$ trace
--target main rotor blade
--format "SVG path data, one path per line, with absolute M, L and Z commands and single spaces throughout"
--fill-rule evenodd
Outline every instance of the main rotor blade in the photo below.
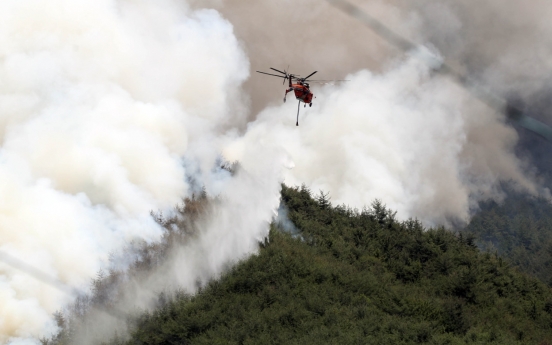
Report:
M 343 81 L 327 81 L 323 82 L 319 81 L 307 81 L 308 83 L 312 85 L 312 84 L 321 85 L 334 85 L 339 82 L 345 82 Z
M 284 71 L 286 75 L 287 77 L 288 75 L 287 70 L 288 72 L 290 65 L 289 67 L 289 63 L 287 69 L 284 70 Z M 283 84 L 284 86 L 286 79 L 287 78 L 284 78 L 282 86 Z
M 351 80 L 308 80 L 308 82 L 313 83 L 323 83 L 340 82 L 344 82 L 349 81 Z
M 274 68 L 270 67 L 270 69 L 271 69 L 278 72 L 283 74 L 286 75 L 288 74 L 285 72 L 283 72 Z
M 272 74 L 259 71 L 255 71 L 259 73 L 268 75 L 282 78 L 286 79 L 288 78 L 284 76 L 276 75 Z
M 316 71 L 314 71 L 314 72 L 307 76 L 307 77 L 301 79 L 306 80 L 310 77 L 316 73 L 318 72 Z

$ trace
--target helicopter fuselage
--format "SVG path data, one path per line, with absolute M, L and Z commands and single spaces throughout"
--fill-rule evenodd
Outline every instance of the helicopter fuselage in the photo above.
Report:
M 286 69 L 283 71 L 270 67 L 270 69 L 276 72 L 280 73 L 280 75 L 276 74 L 257 71 L 255 72 L 267 75 L 284 79 L 282 84 L 283 86 L 286 80 L 290 81 L 289 82 L 289 87 L 285 91 L 283 101 L 286 102 L 286 97 L 289 92 L 293 91 L 297 100 L 299 100 L 298 105 L 296 126 L 298 126 L 299 111 L 301 102 L 303 102 L 305 108 L 307 104 L 312 108 L 312 100 L 314 97 L 313 93 L 310 91 L 309 82 L 326 82 L 319 80 L 309 80 L 310 76 L 311 77 L 318 72 L 317 71 L 311 72 L 308 76 L 304 77 L 299 77 L 299 75 L 289 74 Z
M 293 84 L 289 83 L 291 84 L 290 86 L 293 90 L 296 98 L 300 101 L 308 104 L 312 102 L 313 94 L 310 90 L 309 87 L 301 83 Z

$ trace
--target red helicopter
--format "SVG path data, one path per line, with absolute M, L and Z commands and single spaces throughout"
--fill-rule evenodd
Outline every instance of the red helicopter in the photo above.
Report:
M 289 92 L 294 91 L 295 96 L 299 101 L 298 106 L 297 119 L 296 126 L 298 126 L 298 120 L 300 105 L 303 101 L 305 108 L 308 103 L 311 108 L 312 106 L 312 100 L 314 97 L 313 93 L 310 91 L 309 82 L 308 78 L 318 72 L 316 71 L 301 79 L 299 75 L 289 74 L 285 71 L 283 72 L 271 67 L 269 68 L 273 70 L 282 74 L 283 75 L 278 75 L 257 71 L 255 71 L 259 73 L 282 78 L 284 79 L 283 84 L 287 78 L 289 81 L 289 88 L 285 90 L 284 102 L 286 101 L 286 97 Z M 322 82 L 320 81 L 309 81 L 312 82 Z

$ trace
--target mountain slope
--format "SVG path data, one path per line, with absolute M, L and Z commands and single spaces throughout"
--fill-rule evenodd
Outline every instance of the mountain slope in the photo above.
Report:
M 490 201 L 482 204 L 481 209 L 473 218 L 464 231 L 477 239 L 478 246 L 484 250 L 497 253 L 508 260 L 512 264 L 522 271 L 538 278 L 552 288 L 552 206 L 548 200 L 509 191 L 506 199 L 501 203 Z
M 542 283 L 509 267 L 500 257 L 479 252 L 473 237 L 457 236 L 443 229 L 425 229 L 417 221 L 397 222 L 392 212 L 376 201 L 369 210 L 357 211 L 341 207 L 332 207 L 326 195 L 321 194 L 315 199 L 307 188 L 290 188 L 283 186 L 282 200 L 288 209 L 289 217 L 300 232 L 294 235 L 278 231 L 278 225 L 273 225 L 268 241 L 263 244 L 259 254 L 244 261 L 218 280 L 210 283 L 195 297 L 184 296 L 156 311 L 138 318 L 129 344 L 307 344 L 311 343 L 360 344 L 407 344 L 422 343 L 445 344 L 549 344 L 546 339 L 552 339 L 552 291 Z

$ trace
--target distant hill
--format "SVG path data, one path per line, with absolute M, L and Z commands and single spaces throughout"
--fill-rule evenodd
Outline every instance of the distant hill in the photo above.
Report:
M 552 287 L 552 206 L 548 200 L 542 198 L 534 197 L 508 190 L 508 197 L 501 203 L 490 201 L 481 204 L 481 209 L 473 218 L 464 231 L 476 238 L 477 245 L 485 251 L 494 252 L 505 258 L 513 265 L 521 270 L 538 278 Z
M 487 230 L 497 238 L 510 238 L 507 224 L 517 224 L 515 213 L 509 218 L 491 209 L 484 209 L 481 218 L 474 219 L 467 233 L 454 234 L 442 228 L 426 230 L 416 221 L 398 222 L 391 211 L 378 202 L 361 211 L 332 206 L 327 196 L 323 194 L 313 197 L 307 188 L 291 188 L 283 186 L 282 200 L 297 231 L 292 234 L 283 231 L 284 227 L 273 223 L 268 241 L 262 244 L 259 254 L 244 261 L 218 280 L 211 282 L 195 296 L 183 296 L 152 313 L 143 315 L 137 320 L 130 340 L 112 342 L 118 344 L 412 344 L 420 343 L 441 344 L 552 344 L 552 293 L 550 288 L 540 281 L 513 268 L 498 255 L 479 251 L 474 235 L 485 234 Z M 538 220 L 530 217 L 531 224 L 540 224 Z

